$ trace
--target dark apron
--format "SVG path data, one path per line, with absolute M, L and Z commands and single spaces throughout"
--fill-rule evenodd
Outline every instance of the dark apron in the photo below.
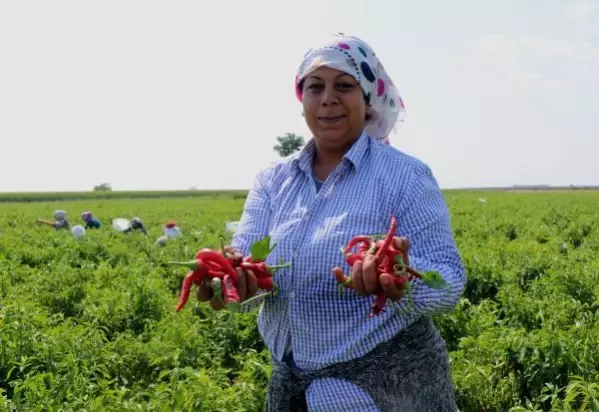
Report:
M 422 317 L 405 329 L 401 331 L 391 340 L 381 344 L 365 356 L 346 362 L 335 364 L 317 371 L 305 371 L 294 368 L 292 358 L 285 363 L 276 362 L 273 358 L 273 371 L 269 382 L 265 408 L 265 412 L 303 412 L 308 410 L 305 398 L 305 391 L 313 380 L 323 378 L 334 378 L 346 380 L 362 388 L 370 395 L 381 412 L 393 411 L 410 412 L 457 412 L 457 407 L 454 397 L 454 389 L 450 373 L 449 358 L 445 343 L 429 317 Z

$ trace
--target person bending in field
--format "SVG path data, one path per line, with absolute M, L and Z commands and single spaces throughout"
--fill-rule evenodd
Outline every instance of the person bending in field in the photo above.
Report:
M 302 150 L 259 171 L 247 197 L 240 222 L 230 247 L 242 256 L 249 256 L 251 245 L 269 235 L 276 247 L 268 257 L 267 263 L 291 262 L 291 266 L 275 272 L 274 281 L 279 287 L 278 293 L 267 297 L 258 315 L 258 328 L 272 356 L 273 367 L 267 390 L 265 411 L 366 411 L 453 412 L 457 410 L 446 344 L 431 320 L 434 315 L 453 310 L 465 288 L 467 276 L 452 231 L 448 207 L 431 169 L 422 161 L 391 146 L 387 137 L 397 122 L 403 120 L 404 106 L 396 87 L 371 47 L 359 38 L 338 34 L 317 45 L 305 54 L 295 78 L 295 93 L 302 105 L 304 118 L 313 136 Z M 375 256 L 368 255 L 350 267 L 339 248 L 355 236 L 387 233 L 392 215 L 399 223 L 394 232 L 394 247 L 407 255 L 409 266 L 421 272 L 436 271 L 445 281 L 445 289 L 430 288 L 419 277 L 411 282 L 411 302 L 401 286 L 397 286 L 395 273 L 377 274 Z M 258 291 L 253 273 L 239 269 L 239 295 L 244 301 Z M 224 306 L 204 281 L 198 289 L 198 299 L 218 310 Z M 368 318 L 375 295 L 379 293 L 388 298 L 387 308 L 377 316 Z M 351 273 L 353 288 L 340 291 L 336 277 Z M 268 52 L 259 62 L 266 68 L 271 57 Z
M 56 210 L 54 214 L 55 221 L 51 221 L 42 219 L 38 219 L 37 222 L 41 224 L 47 225 L 53 227 L 58 230 L 61 229 L 69 229 L 69 223 L 67 219 L 67 213 L 63 210 Z
M 175 221 L 173 220 L 168 220 L 164 225 L 163 229 L 164 235 L 168 237 L 169 238 L 177 238 L 181 236 L 182 235 L 179 227 Z
M 88 229 L 96 229 L 100 228 L 101 224 L 99 220 L 97 218 L 93 217 L 92 213 L 90 211 L 86 211 L 81 214 L 81 216 L 82 220 L 86 223 L 85 228 Z
M 140 230 L 143 234 L 147 236 L 147 231 L 143 222 L 140 218 L 136 217 L 134 217 L 131 221 L 131 226 L 127 229 L 122 232 L 125 233 L 129 233 L 135 230 Z

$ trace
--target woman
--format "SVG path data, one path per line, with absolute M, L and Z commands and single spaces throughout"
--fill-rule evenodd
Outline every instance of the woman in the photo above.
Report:
M 273 371 L 268 390 L 266 411 L 456 411 L 446 345 L 429 319 L 432 314 L 452 310 L 464 289 L 466 276 L 452 233 L 448 210 L 442 194 L 428 166 L 388 145 L 387 136 L 404 111 L 401 98 L 372 49 L 357 37 L 337 35 L 306 53 L 296 78 L 296 91 L 313 137 L 301 151 L 261 171 L 248 195 L 238 230 L 233 239 L 232 248 L 247 256 L 251 244 L 269 234 L 276 245 L 268 262 L 291 261 L 292 267 L 277 272 L 274 279 L 281 289 L 277 296 L 267 298 L 259 316 L 259 330 L 273 357 Z M 396 246 L 409 251 L 410 265 L 420 271 L 437 270 L 449 285 L 445 290 L 430 289 L 417 280 L 412 287 L 414 305 L 409 311 L 402 293 L 390 283 L 390 275 L 380 276 L 380 285 L 393 302 L 380 316 L 368 317 L 378 283 L 371 258 L 353 267 L 355 291 L 347 289 L 341 295 L 332 272 L 350 271 L 339 248 L 354 236 L 386 233 L 392 214 L 398 219 Z M 240 298 L 247 299 L 257 292 L 254 274 L 240 272 Z M 222 308 L 206 284 L 198 291 L 198 299 L 210 302 L 215 309 Z
M 170 239 L 171 238 L 176 238 L 181 237 L 182 234 L 179 227 L 175 221 L 173 220 L 168 220 L 164 225 L 163 229 L 164 235 L 165 236 Z
M 90 211 L 86 211 L 81 214 L 82 221 L 83 220 L 86 224 L 85 229 L 99 229 L 101 226 L 100 220 L 95 217 L 94 217 Z
M 57 230 L 62 229 L 69 229 L 69 223 L 67 219 L 67 215 L 66 211 L 62 210 L 55 210 L 54 215 L 55 221 L 51 221 L 43 219 L 37 219 L 38 223 L 53 227 Z
M 134 217 L 130 222 L 130 226 L 127 229 L 123 230 L 123 233 L 129 233 L 135 230 L 140 230 L 143 234 L 147 236 L 147 231 L 145 226 L 142 220 L 138 217 Z

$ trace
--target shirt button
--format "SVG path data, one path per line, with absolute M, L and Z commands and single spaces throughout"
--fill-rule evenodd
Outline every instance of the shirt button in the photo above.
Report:
M 294 298 L 295 296 L 295 291 L 294 293 L 293 291 L 289 293 L 290 298 Z

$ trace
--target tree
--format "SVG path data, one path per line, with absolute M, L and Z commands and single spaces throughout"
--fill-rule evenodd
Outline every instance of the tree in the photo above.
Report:
M 277 137 L 278 144 L 272 148 L 282 157 L 286 157 L 298 151 L 303 147 L 305 143 L 304 138 L 300 136 L 293 133 L 287 133 L 283 136 Z
M 102 184 L 94 186 L 93 190 L 96 191 L 101 191 L 105 192 L 112 191 L 111 185 L 108 183 L 102 183 Z

